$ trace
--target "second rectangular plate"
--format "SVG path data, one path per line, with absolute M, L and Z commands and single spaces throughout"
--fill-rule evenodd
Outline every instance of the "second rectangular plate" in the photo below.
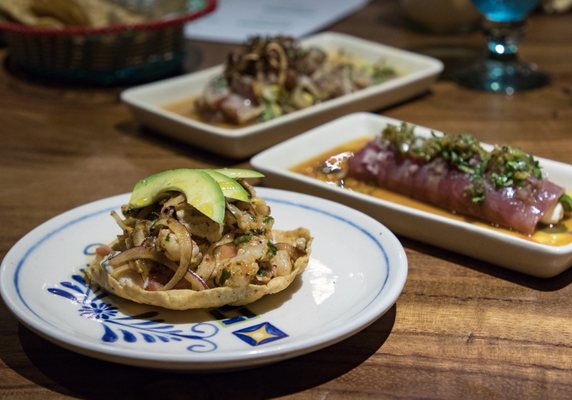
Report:
M 331 185 L 313 178 L 290 171 L 292 167 L 359 138 L 378 135 L 387 124 L 401 125 L 402 121 L 368 113 L 356 113 L 341 118 L 311 130 L 265 151 L 252 158 L 251 163 L 253 168 L 266 174 L 265 181 L 268 185 L 296 190 L 331 199 L 358 209 L 374 217 L 398 234 L 531 275 L 545 278 L 554 276 L 566 270 L 572 263 L 572 244 L 561 246 L 544 245 L 504 231 L 492 229 L 485 226 L 436 214 Z M 569 193 L 572 189 L 572 166 L 567 164 L 541 158 L 537 158 L 543 170 L 552 181 L 566 188 Z M 422 135 L 429 135 L 432 130 L 417 126 L 416 133 Z
M 169 136 L 222 155 L 234 158 L 244 158 L 311 128 L 337 117 L 356 111 L 373 111 L 410 98 L 428 89 L 443 69 L 442 63 L 436 59 L 342 34 L 330 32 L 326 32 L 308 38 L 302 41 L 302 46 L 316 46 L 330 52 L 342 51 L 366 62 L 375 62 L 383 60 L 398 71 L 399 76 L 395 78 L 350 94 L 321 103 L 274 119 L 269 121 L 235 129 L 216 126 L 192 119 L 167 110 L 163 106 L 199 95 L 209 80 L 222 71 L 223 66 L 218 66 L 190 74 L 128 89 L 121 94 L 121 98 L 129 107 L 134 115 L 141 123 Z

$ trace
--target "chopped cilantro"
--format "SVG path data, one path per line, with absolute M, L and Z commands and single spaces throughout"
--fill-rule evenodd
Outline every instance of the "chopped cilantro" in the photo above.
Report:
M 267 242 L 268 252 L 271 256 L 274 256 L 278 250 L 275 244 L 269 241 Z
M 391 67 L 384 65 L 374 65 L 373 68 L 372 77 L 375 83 L 379 83 L 384 81 L 397 75 L 395 69 Z
M 542 180 L 542 174 L 538 161 L 530 155 L 519 149 L 514 149 L 507 146 L 496 147 L 490 152 L 484 149 L 472 134 L 450 135 L 439 136 L 432 132 L 430 137 L 425 138 L 414 135 L 414 126 L 401 123 L 401 126 L 389 125 L 382 131 L 382 138 L 388 148 L 402 156 L 429 162 L 437 158 L 441 158 L 451 166 L 468 175 L 472 185 L 467 190 L 474 203 L 482 203 L 486 196 L 487 189 L 490 187 L 495 190 L 500 188 L 513 186 L 520 187 L 525 186 L 530 177 Z
M 128 206 L 122 206 L 121 210 L 123 215 L 126 217 L 135 216 L 137 215 L 140 210 L 139 208 L 132 208 Z
M 278 103 L 264 99 L 263 102 L 263 110 L 259 118 L 259 121 L 262 122 L 270 120 L 282 115 L 283 113 Z
M 564 209 L 564 211 L 568 213 L 572 212 L 572 196 L 571 198 L 568 194 L 564 194 L 560 197 L 559 201 Z
M 506 146 L 496 147 L 490 154 L 491 159 L 489 163 L 488 174 L 489 172 L 489 179 L 495 188 L 514 186 L 523 186 L 529 177 L 533 177 L 539 179 L 541 178 L 541 170 L 537 160 L 530 155 L 519 149 L 512 149 Z
M 251 235 L 243 235 L 236 237 L 233 242 L 234 245 L 239 245 L 237 244 L 245 243 L 250 241 L 252 237 Z
M 221 89 L 228 87 L 228 82 L 226 78 L 222 75 L 218 75 L 213 78 L 213 83 L 216 88 Z
M 219 281 L 219 285 L 222 286 L 223 286 L 227 279 L 228 280 L 230 278 L 231 274 L 227 269 L 224 269 L 221 274 Z

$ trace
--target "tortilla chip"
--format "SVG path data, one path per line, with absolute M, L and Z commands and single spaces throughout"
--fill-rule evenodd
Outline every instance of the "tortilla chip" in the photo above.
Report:
M 104 0 L 0 0 L 0 11 L 16 22 L 27 26 L 38 27 L 63 28 L 73 26 L 77 26 L 97 28 L 121 24 L 137 24 L 146 20 L 145 16 L 134 12 L 118 4 Z
M 41 27 L 48 27 L 61 28 L 64 26 L 62 22 L 52 17 L 40 16 L 37 15 L 31 11 L 32 0 L 0 0 L 0 11 L 8 17 L 18 23 L 30 26 Z

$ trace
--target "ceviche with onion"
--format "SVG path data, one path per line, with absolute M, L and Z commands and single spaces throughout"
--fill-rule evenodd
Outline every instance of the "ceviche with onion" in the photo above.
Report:
M 224 175 L 226 171 L 185 170 L 181 169 L 164 172 L 143 180 L 135 187 L 129 203 L 123 206 L 120 214 L 115 211 L 111 213 L 121 232 L 114 241 L 97 249 L 96 259 L 87 272 L 88 278 L 105 289 L 121 297 L 141 303 L 156 305 L 172 309 L 184 309 L 218 307 L 226 304 L 239 305 L 250 303 L 265 295 L 282 291 L 304 270 L 308 262 L 312 238 L 309 231 L 302 227 L 289 231 L 274 229 L 274 219 L 267 203 L 256 195 L 255 189 L 242 178 L 234 178 Z M 222 214 L 218 214 L 217 208 L 221 208 Z

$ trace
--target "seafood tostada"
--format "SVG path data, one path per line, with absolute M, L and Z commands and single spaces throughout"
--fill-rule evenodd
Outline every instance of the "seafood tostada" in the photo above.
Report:
M 154 305 L 177 310 L 218 307 L 225 305 L 242 305 L 251 303 L 268 294 L 280 292 L 289 286 L 308 264 L 312 239 L 310 232 L 302 227 L 288 231 L 273 229 L 274 220 L 269 206 L 257 196 L 254 188 L 244 179 L 262 177 L 260 173 L 244 169 L 177 169 L 158 173 L 140 181 L 135 185 L 128 204 L 121 207 L 122 216 L 112 211 L 113 217 L 123 232 L 111 244 L 98 247 L 95 260 L 86 273 L 88 279 L 115 295 L 140 303 Z

